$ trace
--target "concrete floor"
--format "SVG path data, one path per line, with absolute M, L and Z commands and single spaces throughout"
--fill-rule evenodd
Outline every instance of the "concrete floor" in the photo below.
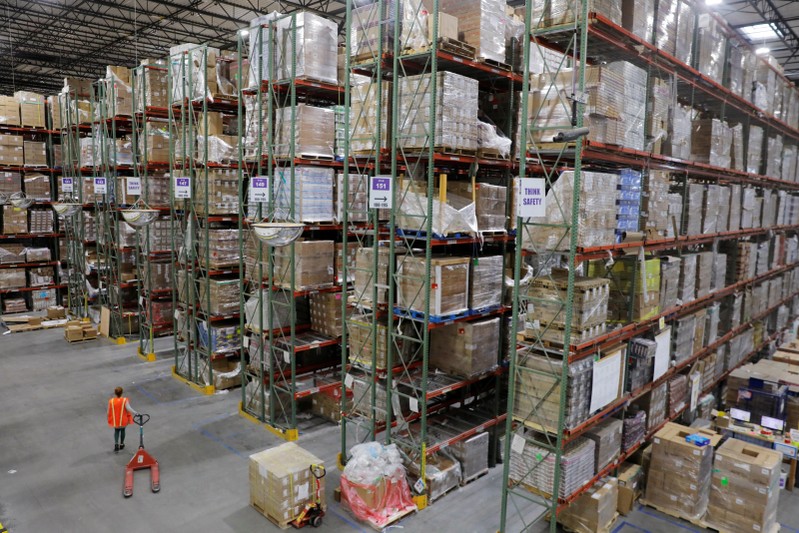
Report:
M 146 364 L 135 356 L 136 345 L 116 346 L 104 340 L 67 344 L 60 329 L 0 336 L 0 523 L 13 533 L 79 532 L 83 533 L 279 531 L 248 505 L 247 456 L 283 441 L 237 414 L 239 391 L 204 397 L 171 377 L 171 359 Z M 502 469 L 496 467 L 486 476 L 446 496 L 426 510 L 409 517 L 391 528 L 408 532 L 455 531 L 462 533 L 489 533 L 497 530 Z M 115 387 L 122 385 L 136 410 L 152 414 L 152 420 L 145 428 L 145 443 L 162 466 L 162 490 L 158 495 L 149 492 L 147 473 L 137 474 L 134 496 L 126 501 L 121 494 L 124 467 L 139 440 L 134 428 L 129 428 L 125 453 L 114 455 L 112 431 L 106 426 L 106 402 Z M 358 523 L 332 499 L 332 489 L 338 485 L 339 472 L 334 466 L 339 444 L 339 428 L 326 423 L 301 436 L 300 444 L 322 458 L 328 466 L 328 513 L 321 531 L 372 531 Z M 677 522 L 649 508 L 639 508 L 628 517 L 622 517 L 614 526 L 613 533 L 697 531 L 694 525 Z M 779 518 L 784 532 L 799 533 L 799 492 L 782 492 Z

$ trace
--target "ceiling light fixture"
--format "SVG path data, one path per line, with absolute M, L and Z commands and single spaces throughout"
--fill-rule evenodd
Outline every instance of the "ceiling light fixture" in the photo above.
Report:
M 719 5 L 723 3 L 723 0 L 706 0 L 706 5 L 711 6 Z
M 778 40 L 782 38 L 782 36 L 773 24 L 765 23 L 761 23 L 748 26 L 740 27 L 739 31 L 753 43 L 753 44 L 758 41 L 762 42 L 772 40 Z
M 250 33 L 248 29 L 241 29 L 237 32 L 243 37 L 247 37 L 249 34 Z
M 762 55 L 766 54 L 770 52 L 770 48 L 764 46 L 764 47 L 757 48 L 755 52 L 758 55 Z

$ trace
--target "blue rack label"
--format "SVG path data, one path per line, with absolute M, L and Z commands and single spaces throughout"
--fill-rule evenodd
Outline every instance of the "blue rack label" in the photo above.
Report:
M 142 190 L 141 178 L 137 177 L 129 177 L 126 181 L 126 194 L 129 196 L 141 196 Z
M 369 208 L 374 209 L 391 209 L 393 205 L 393 183 L 390 176 L 374 176 L 370 178 L 369 203 Z
M 249 199 L 251 203 L 267 203 L 269 198 L 269 178 L 264 176 L 256 176 L 251 179 L 250 186 L 250 197 Z
M 541 178 L 519 178 L 519 188 L 517 196 L 517 216 L 524 218 L 539 217 L 546 217 L 546 198 L 545 179 Z
M 62 177 L 61 181 L 62 187 L 62 191 L 66 193 L 70 191 L 70 193 L 74 191 L 74 186 L 73 184 L 74 182 L 72 177 Z
M 107 181 L 106 177 L 94 177 L 94 195 L 105 195 L 107 192 Z
M 191 199 L 191 179 L 188 177 L 174 177 L 174 199 Z

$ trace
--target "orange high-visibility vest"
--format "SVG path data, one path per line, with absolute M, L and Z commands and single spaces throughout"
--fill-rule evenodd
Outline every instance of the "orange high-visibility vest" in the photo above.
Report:
M 128 425 L 132 422 L 132 418 L 126 407 L 128 402 L 128 398 L 110 398 L 109 403 L 108 414 L 107 412 L 109 426 L 116 428 L 124 427 Z

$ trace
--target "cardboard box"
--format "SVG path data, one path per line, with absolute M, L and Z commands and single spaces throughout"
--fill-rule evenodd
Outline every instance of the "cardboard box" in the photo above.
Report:
M 83 339 L 83 328 L 79 325 L 75 326 L 75 325 L 67 326 L 65 329 L 65 339 L 69 341 L 74 341 Z
M 46 114 L 45 99 L 43 95 L 27 91 L 15 91 L 14 96 L 19 105 L 20 115 L 20 124 L 23 126 L 42 128 L 46 127 Z
M 29 141 L 24 141 L 23 145 L 24 149 L 24 165 L 32 167 L 47 167 L 47 156 L 46 143 Z
M 285 528 L 289 522 L 299 515 L 307 504 L 314 501 L 316 488 L 315 479 L 310 469 L 311 465 L 324 465 L 322 460 L 295 444 L 288 442 L 273 448 L 251 455 L 249 461 L 250 503 L 254 508 L 278 524 Z M 321 505 L 323 509 L 327 508 L 325 500 L 325 477 L 319 480 L 321 485 L 320 490 Z
M 716 452 L 706 521 L 714 528 L 732 533 L 746 533 L 752 531 L 770 532 L 774 528 L 780 491 L 779 487 L 782 459 L 782 453 L 736 439 L 728 439 Z
M 28 233 L 28 223 L 27 218 L 28 210 L 17 208 L 11 205 L 3 205 L 3 216 L 2 220 L 3 224 L 3 234 L 10 235 Z
M 22 136 L 16 135 L 2 134 L 4 135 L 0 135 L 0 165 L 17 166 L 22 166 L 24 163 L 24 141 Z
M 335 246 L 333 241 L 297 241 L 294 245 L 294 255 L 293 259 L 294 273 L 294 286 L 292 287 L 292 281 L 291 264 L 292 260 L 291 247 L 276 248 L 274 253 L 275 275 L 274 284 L 279 287 L 291 290 L 306 290 L 314 288 L 323 288 L 331 286 L 334 282 L 334 262 Z
M 431 291 L 429 314 L 438 316 L 462 313 L 468 309 L 469 267 L 472 259 L 465 257 L 435 258 L 431 259 L 431 278 L 426 281 L 425 276 L 426 267 L 424 258 L 408 257 L 400 266 L 398 275 L 399 279 L 399 305 L 408 309 L 419 312 L 425 312 L 424 305 L 424 295 L 425 285 L 429 282 Z
M 240 386 L 242 377 L 240 361 L 224 359 L 213 361 L 213 382 L 215 389 L 219 390 L 228 389 Z
M 20 109 L 19 102 L 12 96 L 8 96 L 0 95 L 0 124 L 11 126 L 20 126 Z
M 438 34 L 435 35 L 433 26 L 434 20 L 433 14 L 429 14 L 427 18 L 428 24 L 428 39 L 432 42 L 436 41 L 440 38 L 444 38 L 454 40 L 458 40 L 459 36 L 458 29 L 458 18 L 443 12 L 439 12 L 438 19 Z
M 643 484 L 644 470 L 640 465 L 628 463 L 624 463 L 619 469 L 618 478 L 619 491 L 617 509 L 619 513 L 626 516 L 632 512 L 635 502 L 641 497 L 643 490 Z
M 619 489 L 617 478 L 607 478 L 599 481 L 567 507 L 559 514 L 558 520 L 566 529 L 579 533 L 597 533 L 609 530 L 616 516 L 616 511 L 618 504 Z
M 490 371 L 498 365 L 497 351 L 499 346 L 500 328 L 500 318 L 493 318 L 485 321 L 465 323 L 458 323 L 431 330 L 430 353 L 429 360 L 431 365 L 446 373 L 468 379 Z

